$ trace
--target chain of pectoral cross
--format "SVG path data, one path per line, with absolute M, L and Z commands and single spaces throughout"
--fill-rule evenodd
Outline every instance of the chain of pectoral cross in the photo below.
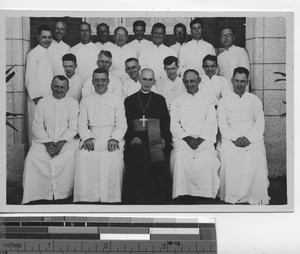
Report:
M 150 96 L 146 105 L 145 109 L 144 110 L 143 105 L 140 97 L 140 93 L 138 93 L 139 101 L 141 106 L 142 112 L 143 113 L 142 118 L 141 118 L 138 120 L 142 123 L 142 127 L 145 127 L 146 126 L 146 122 L 149 120 L 146 118 L 145 117 L 145 113 L 149 105 L 152 95 L 151 91 L 150 93 Z

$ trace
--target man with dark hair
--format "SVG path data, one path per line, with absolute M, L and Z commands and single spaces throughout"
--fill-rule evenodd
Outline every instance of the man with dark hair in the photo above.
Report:
M 199 18 L 194 18 L 190 23 L 191 34 L 193 39 L 182 46 L 179 54 L 180 70 L 181 75 L 188 69 L 196 69 L 201 77 L 204 73 L 204 71 L 201 67 L 203 58 L 208 54 L 215 55 L 215 50 L 213 46 L 209 43 L 203 40 L 204 26 L 203 21 Z
M 129 78 L 124 69 L 124 65 L 127 58 L 133 57 L 136 58 L 137 56 L 136 50 L 126 44 L 128 40 L 128 32 L 126 28 L 122 27 L 117 27 L 114 32 L 115 45 L 113 45 L 110 49 L 110 51 L 112 55 L 112 63 L 111 72 L 116 76 L 121 79 L 122 83 L 123 82 L 128 78 Z
M 220 165 L 214 145 L 216 140 L 217 128 L 217 120 L 214 105 L 210 97 L 198 89 L 201 79 L 198 72 L 192 69 L 187 69 L 183 76 L 183 82 L 186 88 L 186 92 L 174 99 L 171 105 L 171 130 L 173 137 L 173 148 L 170 162 L 173 175 L 173 198 L 184 196 L 215 198 L 218 192 L 219 186 L 218 170 Z
M 37 37 L 38 45 L 29 52 L 26 57 L 26 62 L 25 85 L 27 90 L 27 94 L 28 126 L 27 124 L 29 146 L 30 145 L 33 137 L 32 130 L 32 123 L 34 118 L 35 106 L 40 99 L 51 94 L 51 86 L 50 86 L 53 76 L 53 67 L 49 52 L 49 48 L 52 42 L 52 37 L 51 28 L 46 25 L 42 25 L 38 27 L 37 33 Z
M 92 76 L 92 71 L 98 66 L 96 65 L 97 57 L 99 51 L 98 47 L 91 41 L 91 27 L 89 23 L 86 22 L 82 22 L 78 24 L 78 32 L 80 40 L 78 44 L 74 46 L 70 49 L 70 53 L 74 54 L 76 56 L 77 60 L 77 74 L 84 80 Z
M 121 80 L 110 72 L 110 70 L 112 63 L 112 55 L 110 51 L 103 50 L 102 49 L 98 55 L 97 65 L 99 69 L 104 69 L 108 72 L 109 78 L 109 80 L 108 91 L 123 99 L 122 84 Z M 92 81 L 92 77 L 90 77 L 84 82 L 82 90 L 82 97 L 84 97 L 96 91 Z
M 220 36 L 220 40 L 222 44 L 222 46 L 226 49 L 221 53 L 219 54 L 218 59 L 220 71 L 220 76 L 222 76 L 226 78 L 230 84 L 231 86 L 231 82 L 232 74 L 233 72 L 236 67 L 243 67 L 249 70 L 250 70 L 250 64 L 249 57 L 247 51 L 243 48 L 234 45 L 235 36 L 235 32 L 233 28 L 229 27 L 224 27 L 221 29 Z M 247 87 L 247 91 L 249 91 L 249 88 Z
M 124 83 L 123 84 L 123 94 L 125 98 L 137 92 L 141 89 L 141 84 L 139 80 L 140 78 L 140 70 L 141 68 L 137 59 L 135 58 L 130 58 L 125 61 L 125 70 L 128 75 L 129 75 L 130 79 L 126 79 Z M 155 86 L 152 86 L 151 91 L 153 92 L 157 92 L 157 90 Z
M 66 95 L 68 91 L 69 87 L 68 79 L 64 76 L 58 75 L 53 78 L 51 85 L 52 95 L 42 98 L 37 105 L 32 128 L 34 136 L 31 147 L 28 153 L 25 161 L 23 179 L 23 187 L 24 191 L 22 204 L 39 200 L 56 200 L 65 199 L 73 194 L 73 188 L 75 161 L 76 143 L 74 139 L 77 133 L 78 115 L 78 102 Z
M 62 20 L 58 20 L 53 23 L 54 39 L 51 44 L 49 48 L 50 54 L 52 59 L 54 75 L 64 75 L 64 70 L 62 65 L 61 62 L 62 57 L 69 52 L 70 48 L 70 46 L 63 41 L 64 36 L 65 36 L 67 31 L 66 27 L 66 23 Z
M 170 199 L 171 189 L 169 170 L 169 152 L 171 139 L 171 135 L 169 129 L 170 120 L 165 100 L 161 95 L 151 92 L 151 88 L 155 83 L 155 77 L 154 72 L 150 69 L 143 69 L 140 76 L 141 90 L 125 99 L 125 107 L 128 129 L 125 136 L 126 145 L 124 154 L 125 168 L 124 181 L 123 202 L 127 204 L 164 204 Z
M 174 26 L 173 33 L 174 36 L 176 41 L 175 44 L 171 45 L 170 48 L 174 50 L 176 53 L 178 58 L 180 50 L 183 44 L 184 46 L 186 42 L 187 32 L 185 24 L 179 23 Z
M 152 28 L 151 34 L 152 38 L 152 45 L 142 51 L 139 57 L 139 62 L 141 66 L 142 69 L 147 68 L 149 68 L 153 70 L 155 74 L 155 76 L 157 80 L 163 77 L 166 77 L 166 74 L 164 70 L 163 61 L 167 56 L 176 56 L 176 53 L 171 49 L 163 44 L 166 34 L 166 28 L 164 24 L 160 23 L 155 23 Z
M 181 78 L 179 77 L 178 76 L 178 69 L 179 67 L 178 62 L 178 58 L 173 56 L 169 56 L 164 59 L 163 64 L 164 62 L 164 70 L 166 71 L 167 77 L 161 79 L 157 81 L 157 87 L 158 93 L 162 95 L 166 99 L 167 107 L 168 105 L 168 110 L 170 110 L 171 103 L 178 95 L 182 94 L 185 90 L 185 88 Z
M 124 143 L 123 138 L 127 128 L 123 100 L 108 91 L 109 80 L 108 71 L 104 69 L 96 69 L 93 73 L 93 78 L 94 92 L 83 98 L 80 104 L 79 125 L 79 133 L 81 140 L 80 149 L 77 154 L 74 185 L 74 202 L 106 202 L 110 203 L 121 202 L 121 189 L 124 165 L 123 158 L 123 149 Z
M 212 99 L 216 108 L 217 108 L 220 98 L 225 96 L 231 93 L 232 92 L 230 87 L 227 81 L 224 77 L 218 76 L 216 72 L 217 72 L 218 65 L 217 61 L 217 57 L 213 55 L 208 55 L 203 58 L 203 64 L 202 66 L 205 72 L 205 73 L 202 77 L 202 81 L 200 85 L 199 89 L 202 90 L 208 94 Z
M 97 25 L 97 33 L 98 39 L 99 41 L 94 44 L 99 47 L 99 51 L 102 50 L 108 50 L 111 46 L 115 45 L 113 43 L 109 41 L 109 37 L 110 33 L 109 26 L 105 23 L 101 23 Z
M 146 23 L 142 20 L 136 20 L 133 24 L 133 31 L 135 35 L 135 39 L 129 43 L 127 44 L 130 46 L 134 49 L 136 50 L 138 58 L 142 50 L 143 50 L 153 44 L 148 40 L 144 38 L 144 37 L 146 30 Z
M 77 66 L 76 56 L 70 53 L 67 54 L 65 54 L 62 58 L 62 64 L 65 72 L 65 76 L 66 76 L 69 82 L 69 89 L 67 95 L 73 98 L 78 101 L 79 104 L 82 96 L 83 79 L 76 74 L 75 75 L 75 70 Z
M 238 67 L 234 69 L 232 80 L 233 92 L 228 96 L 224 97 L 219 101 L 218 112 L 218 121 L 222 139 L 220 150 L 220 158 L 221 162 L 220 177 L 221 182 L 219 195 L 221 200 L 230 203 L 248 203 L 254 205 L 264 205 L 269 203 L 268 188 L 269 187 L 267 161 L 263 135 L 264 133 L 264 114 L 261 101 L 257 96 L 246 91 L 246 87 L 249 81 L 249 71 L 243 67 Z

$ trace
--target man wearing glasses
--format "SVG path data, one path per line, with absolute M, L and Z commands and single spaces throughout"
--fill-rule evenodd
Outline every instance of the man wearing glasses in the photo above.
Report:
M 250 65 L 249 58 L 248 54 L 245 49 L 234 45 L 235 36 L 235 32 L 233 28 L 229 27 L 224 27 L 221 31 L 220 36 L 220 40 L 222 44 L 225 49 L 220 55 L 219 53 L 218 60 L 220 71 L 219 75 L 225 77 L 228 81 L 230 85 L 231 83 L 232 73 L 236 67 L 244 67 L 249 70 L 250 70 Z
M 126 28 L 122 27 L 117 27 L 114 32 L 114 36 L 115 44 L 110 49 L 110 51 L 112 55 L 112 60 L 111 73 L 122 80 L 123 83 L 127 78 L 130 78 L 125 71 L 124 66 L 127 59 L 132 57 L 136 58 L 137 56 L 137 52 L 132 48 L 128 45 L 126 44 L 128 40 L 128 32 Z
M 269 185 L 265 145 L 263 136 L 264 132 L 264 114 L 261 101 L 256 95 L 246 92 L 246 87 L 249 82 L 249 71 L 243 67 L 237 67 L 234 71 L 232 80 L 233 90 L 235 92 L 220 99 L 218 107 L 218 118 L 219 128 L 222 136 L 222 140 L 220 148 L 220 159 L 221 163 L 220 174 L 220 192 L 219 190 L 220 199 L 228 203 L 246 203 L 254 205 L 264 205 L 269 203 L 269 198 L 267 190 Z

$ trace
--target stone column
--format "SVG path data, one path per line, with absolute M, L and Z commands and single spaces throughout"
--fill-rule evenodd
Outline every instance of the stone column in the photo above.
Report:
M 246 47 L 250 57 L 251 67 L 251 89 L 253 93 L 260 97 L 263 103 L 265 118 L 265 142 L 266 146 L 269 172 L 269 176 L 273 176 L 286 175 L 286 118 L 279 116 L 287 111 L 284 103 L 286 100 L 286 81 L 275 82 L 276 79 L 286 78 L 281 75 L 273 72 L 279 72 L 286 73 L 286 21 L 284 17 L 260 17 L 258 18 L 246 18 Z
M 15 72 L 14 77 L 5 85 L 7 86 L 6 101 L 7 111 L 13 113 L 22 114 L 26 114 L 26 96 L 24 81 L 25 71 L 25 57 L 30 48 L 30 25 L 29 18 L 19 17 L 6 17 L 6 70 L 13 66 L 15 67 L 10 72 Z M 6 128 L 7 134 L 7 183 L 8 191 L 10 186 L 18 187 L 22 187 L 22 178 L 25 155 L 27 147 L 26 115 L 25 116 L 11 117 L 7 120 L 19 131 L 16 131 L 9 127 Z

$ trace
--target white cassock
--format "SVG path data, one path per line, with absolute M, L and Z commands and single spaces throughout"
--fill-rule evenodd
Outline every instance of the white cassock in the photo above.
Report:
M 139 79 L 136 83 L 133 79 L 129 78 L 130 79 L 126 79 L 123 85 L 123 92 L 124 98 L 128 97 L 133 94 L 137 92 L 141 89 L 141 85 L 139 81 Z M 151 91 L 157 93 L 157 90 L 155 86 L 152 86 L 151 89 Z
M 27 91 L 28 96 L 27 97 L 28 125 L 27 130 L 28 128 L 28 140 L 30 146 L 33 137 L 32 130 L 32 124 L 34 117 L 35 108 L 36 106 L 33 99 L 40 97 L 40 96 L 45 97 L 52 94 L 51 88 L 51 84 L 53 76 L 53 66 L 51 60 L 50 53 L 49 55 L 49 50 L 39 45 L 38 45 L 28 53 L 26 57 L 26 63 L 25 84 Z
M 263 138 L 264 128 L 264 115 L 260 99 L 255 95 L 245 92 L 241 98 L 237 94 L 233 93 L 223 98 L 219 101 L 218 114 L 219 127 L 222 135 L 222 141 L 220 147 L 220 157 L 221 161 L 220 178 L 221 182 L 219 195 L 221 200 L 230 203 L 242 203 L 246 202 L 252 204 L 268 204 L 270 199 L 268 195 L 267 189 L 269 185 L 265 146 Z M 236 147 L 233 142 L 238 138 L 244 136 L 252 143 L 246 147 Z
M 76 74 L 75 74 L 70 78 L 69 78 L 66 76 L 64 77 L 68 78 L 69 82 L 69 89 L 67 93 L 68 96 L 73 98 L 78 101 L 79 104 L 80 102 L 82 97 L 83 79 L 79 76 Z
M 127 44 L 134 49 L 137 53 L 137 57 L 139 57 L 140 53 L 145 49 L 153 44 L 152 42 L 146 39 L 138 40 L 136 39 L 132 41 Z
M 53 40 L 50 46 L 49 47 L 50 54 L 53 65 L 53 68 L 54 76 L 59 75 L 64 75 L 65 73 L 63 66 L 62 57 L 70 51 L 70 46 L 61 40 L 59 43 L 57 41 Z
M 110 48 L 114 45 L 113 43 L 109 41 L 105 43 L 102 43 L 98 41 L 98 42 L 95 43 L 95 44 L 99 49 L 99 54 L 101 50 L 109 50 L 109 48 Z
M 89 151 L 82 149 L 77 152 L 75 177 L 74 196 L 74 202 L 84 201 L 87 202 L 121 202 L 121 196 L 123 172 L 124 168 L 123 155 L 123 149 L 124 143 L 123 138 L 127 129 L 127 126 L 123 102 L 120 98 L 109 92 L 104 93 L 106 94 L 101 95 L 93 93 L 83 98 L 80 105 L 79 126 L 79 133 L 83 143 L 86 139 L 94 138 L 95 147 L 94 151 Z M 107 151 L 108 140 L 113 139 L 119 141 L 120 149 L 113 152 Z
M 185 87 L 181 78 L 177 76 L 175 80 L 173 81 L 167 77 L 162 79 L 158 80 L 156 85 L 157 87 L 158 93 L 163 96 L 166 100 L 167 105 L 169 112 L 170 110 L 171 104 L 174 99 L 179 95 L 186 92 L 186 91 Z
M 225 77 L 228 81 L 230 85 L 232 90 L 233 90 L 231 82 L 231 78 L 233 77 L 233 72 L 235 68 L 240 67 L 244 67 L 248 69 L 250 72 L 250 62 L 249 57 L 247 51 L 243 48 L 233 45 L 227 50 L 226 49 L 221 53 L 219 54 L 217 59 L 220 71 L 220 76 L 221 76 Z
M 127 73 L 125 71 L 125 61 L 129 58 L 137 58 L 137 54 L 135 50 L 131 47 L 126 44 L 122 47 L 120 47 L 116 45 L 114 45 L 108 50 L 111 52 L 112 56 L 112 65 L 110 69 L 110 72 L 115 76 L 119 78 L 123 81 L 129 77 Z
M 111 74 L 109 74 L 109 78 L 110 80 L 108 86 L 108 92 L 110 92 L 123 99 L 122 83 L 120 79 L 117 77 Z M 83 98 L 90 94 L 95 92 L 95 90 L 94 86 L 92 82 L 92 77 L 90 77 L 84 82 L 82 90 L 82 98 Z
M 184 72 L 188 69 L 193 69 L 199 72 L 199 74 L 201 77 L 204 73 L 204 71 L 202 67 L 203 63 L 203 59 L 206 55 L 210 54 L 211 55 L 216 55 L 213 45 L 207 42 L 202 39 L 198 41 L 193 39 L 193 40 L 188 42 L 184 45 L 181 47 L 179 55 L 180 75 L 183 76 Z
M 142 51 L 139 57 L 139 63 L 141 67 L 141 69 L 148 68 L 152 69 L 154 71 L 156 80 L 161 79 L 159 78 L 167 77 L 166 73 L 164 69 L 164 65 L 163 62 L 166 57 L 171 56 L 177 56 L 175 52 L 170 48 L 162 44 L 160 46 L 156 46 L 156 45 L 152 43 L 152 45 Z
M 174 50 L 174 51 L 177 55 L 177 57 L 179 57 L 179 53 L 182 46 L 186 44 L 187 43 L 183 43 L 182 45 L 178 42 L 176 42 L 176 43 L 170 46 L 170 48 Z
M 202 81 L 199 85 L 199 89 L 210 95 L 214 103 L 215 106 L 218 106 L 218 103 L 221 98 L 231 93 L 232 93 L 232 91 L 229 85 L 227 80 L 223 77 L 218 76 L 214 75 L 210 78 L 206 75 L 205 74 L 201 77 Z
M 78 102 L 67 96 L 58 100 L 51 95 L 42 99 L 37 104 L 34 121 L 32 126 L 34 137 L 32 144 L 25 160 L 23 179 L 23 188 L 24 190 L 22 204 L 27 203 L 31 201 L 45 199 L 45 200 L 60 199 L 64 199 L 72 195 L 73 191 L 76 146 L 76 142 L 73 137 L 77 134 L 78 114 Z M 57 142 L 63 140 L 67 141 L 58 155 L 52 158 L 50 156 L 46 150 L 44 143 L 49 142 Z
M 90 42 L 86 44 L 82 44 L 81 42 L 76 45 L 70 49 L 70 53 L 74 54 L 76 56 L 77 62 L 77 67 L 76 71 L 77 75 L 78 75 L 85 80 L 90 77 L 91 77 L 93 72 L 97 67 L 98 54 L 101 53 L 99 49 L 94 43 Z
M 218 170 L 220 165 L 214 145 L 216 140 L 217 128 L 217 123 L 216 114 L 213 102 L 203 92 L 199 91 L 194 96 L 187 93 L 180 95 L 172 102 L 170 114 L 171 116 L 171 130 L 173 137 L 173 149 L 171 153 L 170 164 L 171 171 L 173 175 L 173 198 L 184 195 L 199 196 L 211 198 L 215 198 L 218 192 L 219 186 Z M 183 139 L 183 137 L 191 136 L 195 138 L 199 137 L 205 139 L 196 150 L 191 149 Z

